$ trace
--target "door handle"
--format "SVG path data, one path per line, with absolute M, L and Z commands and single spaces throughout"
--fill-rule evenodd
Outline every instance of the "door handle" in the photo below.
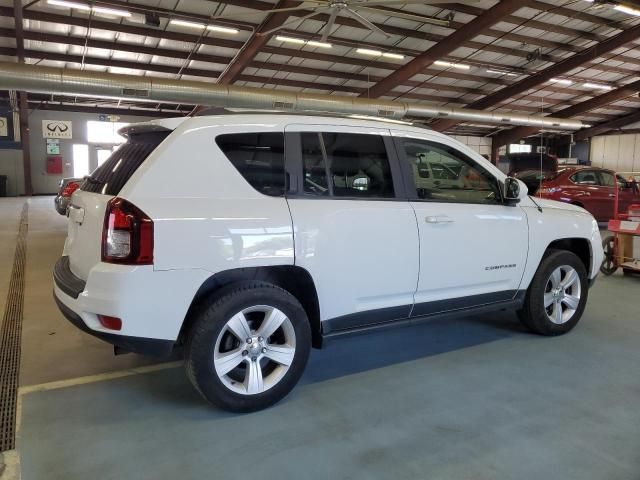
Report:
M 615 197 L 615 194 L 609 194 L 609 197 Z
M 425 219 L 426 223 L 432 224 L 445 223 L 453 223 L 454 221 L 452 218 L 446 215 L 437 215 L 433 216 L 427 216 Z

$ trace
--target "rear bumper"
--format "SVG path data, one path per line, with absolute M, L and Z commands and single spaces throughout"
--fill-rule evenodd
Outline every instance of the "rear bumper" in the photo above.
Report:
M 166 357 L 170 355 L 174 347 L 174 342 L 170 340 L 153 339 L 147 338 L 126 336 L 102 332 L 93 330 L 86 325 L 80 316 L 62 302 L 54 292 L 54 298 L 58 307 L 64 316 L 75 326 L 81 330 L 126 351 L 146 355 L 162 357 Z
M 54 295 L 62 313 L 76 326 L 88 333 L 130 351 L 160 355 L 170 351 L 179 338 L 183 323 L 195 294 L 210 274 L 201 270 L 191 269 L 156 271 L 152 265 L 138 266 L 110 264 L 98 261 L 89 271 L 85 281 L 74 274 L 73 261 L 64 256 L 56 264 L 53 271 L 54 285 Z M 122 320 L 121 330 L 113 330 L 103 326 L 98 315 L 114 316 Z

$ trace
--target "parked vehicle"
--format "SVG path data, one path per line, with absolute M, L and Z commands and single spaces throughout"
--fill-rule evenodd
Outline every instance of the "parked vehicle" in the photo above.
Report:
M 75 190 L 79 188 L 83 180 L 80 178 L 64 178 L 59 183 L 58 193 L 54 199 L 54 205 L 57 212 L 62 215 L 66 215 L 71 196 Z
M 525 171 L 515 172 L 512 176 L 522 181 L 527 186 L 529 195 L 535 195 L 543 182 L 554 178 L 558 173 L 554 171 L 524 170 Z
M 557 157 L 544 153 L 545 154 L 535 153 L 512 153 L 505 156 L 509 163 L 508 172 L 508 176 L 516 176 L 517 173 L 521 172 L 534 170 L 546 172 L 556 172 L 558 169 L 558 162 Z
M 66 318 L 85 331 L 116 345 L 117 349 L 164 355 L 184 344 L 186 372 L 198 391 L 209 401 L 235 412 L 264 408 L 285 396 L 301 377 L 312 345 L 320 348 L 326 340 L 369 329 L 412 323 L 435 317 L 513 308 L 527 327 L 542 335 L 560 335 L 572 329 L 583 314 L 589 289 L 604 258 L 597 223 L 585 210 L 568 204 L 528 198 L 525 184 L 506 176 L 473 150 L 442 134 L 421 128 L 375 121 L 309 116 L 254 114 L 167 119 L 131 126 L 120 132 L 129 139 L 73 193 L 64 253 L 54 268 L 55 298 Z M 419 174 L 425 159 L 430 159 L 429 177 Z
M 536 195 L 542 198 L 546 198 L 579 206 L 590 212 L 598 222 L 606 222 L 614 216 L 615 188 L 614 171 L 596 167 L 569 167 L 560 169 L 556 175 L 545 180 Z M 617 175 L 618 187 L 618 212 L 623 213 L 627 211 L 632 203 L 640 203 L 640 197 L 636 183 Z

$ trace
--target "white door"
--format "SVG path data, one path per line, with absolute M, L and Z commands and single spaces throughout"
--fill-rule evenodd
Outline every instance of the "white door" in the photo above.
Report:
M 499 186 L 494 169 L 476 154 L 456 147 L 456 142 L 447 143 L 442 137 L 426 134 L 420 138 L 397 134 L 396 144 L 408 181 L 415 190 L 415 198 L 411 203 L 415 210 L 420 236 L 420 276 L 415 297 L 413 316 L 453 310 L 513 299 L 519 289 L 527 257 L 528 243 L 528 227 L 525 213 L 520 207 L 504 205 L 500 200 Z
M 295 231 L 295 263 L 310 272 L 317 288 L 324 332 L 343 330 L 409 317 L 418 278 L 419 245 L 415 214 L 408 201 L 396 198 L 396 193 L 401 191 L 401 175 L 398 164 L 388 157 L 386 148 L 393 148 L 389 131 L 384 129 L 303 125 L 292 125 L 287 128 L 288 139 L 296 138 L 294 151 L 287 146 L 287 157 L 291 155 L 300 167 L 301 182 L 297 194 L 287 196 Z

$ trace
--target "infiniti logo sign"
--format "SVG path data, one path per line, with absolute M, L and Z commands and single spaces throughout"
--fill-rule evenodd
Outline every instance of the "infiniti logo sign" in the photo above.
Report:
M 59 138 L 72 139 L 72 121 L 50 120 L 43 120 L 42 122 L 43 138 Z

